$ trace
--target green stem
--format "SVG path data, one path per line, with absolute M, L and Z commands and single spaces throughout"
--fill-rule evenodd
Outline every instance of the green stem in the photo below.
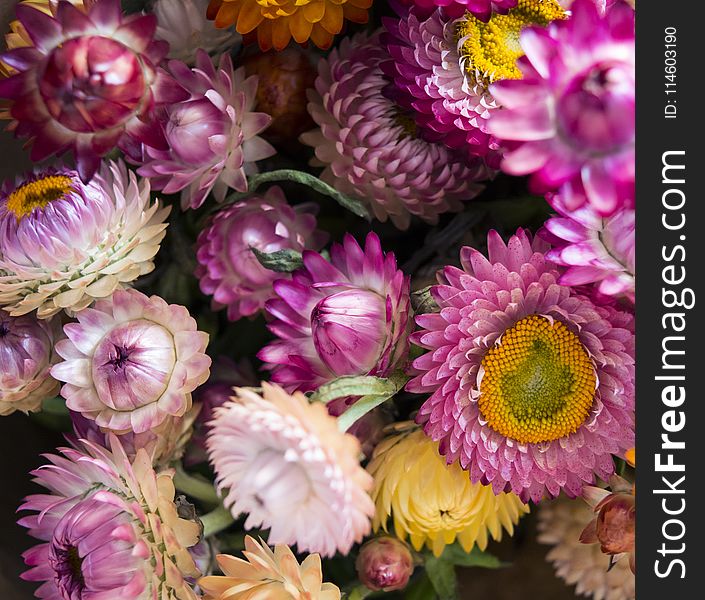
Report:
M 370 214 L 364 205 L 358 200 L 340 192 L 317 177 L 305 172 L 292 169 L 281 169 L 257 174 L 248 179 L 248 192 L 237 192 L 228 196 L 224 204 L 229 204 L 237 202 L 249 196 L 263 184 L 286 181 L 298 183 L 306 186 L 321 194 L 329 197 L 358 216 L 370 220 Z
M 205 479 L 187 474 L 183 469 L 182 465 L 178 464 L 175 468 L 175 475 L 173 480 L 175 488 L 184 493 L 188 496 L 214 506 L 220 504 L 220 499 L 212 483 Z
M 213 510 L 200 518 L 203 525 L 203 537 L 206 538 L 214 535 L 226 529 L 236 521 L 228 509 L 226 509 L 222 504 Z

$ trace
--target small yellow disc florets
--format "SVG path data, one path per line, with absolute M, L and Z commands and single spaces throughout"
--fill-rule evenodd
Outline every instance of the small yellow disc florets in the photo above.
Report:
M 589 415 L 594 399 L 597 379 L 593 364 L 579 338 L 562 323 L 536 314 L 521 320 L 503 334 L 499 344 L 489 350 L 482 361 L 484 372 L 480 384 L 479 408 L 482 416 L 491 428 L 506 437 L 522 443 L 539 443 L 555 440 L 575 432 Z
M 7 210 L 15 214 L 18 220 L 30 214 L 37 208 L 43 209 L 50 203 L 63 197 L 70 191 L 73 182 L 71 177 L 63 175 L 52 175 L 23 184 L 9 195 L 6 206 Z
M 520 42 L 521 30 L 532 25 L 545 26 L 554 20 L 567 18 L 567 14 L 556 0 L 519 0 L 517 6 L 506 15 L 493 14 L 488 23 L 482 22 L 469 13 L 458 21 L 456 33 L 466 72 L 473 82 L 484 85 L 503 79 L 521 79 L 521 73 L 516 64 L 516 60 L 524 54 Z

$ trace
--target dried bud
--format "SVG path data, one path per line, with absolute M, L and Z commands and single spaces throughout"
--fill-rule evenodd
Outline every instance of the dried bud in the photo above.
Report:
M 359 579 L 368 588 L 375 591 L 388 591 L 401 590 L 405 588 L 414 569 L 412 556 L 406 544 L 395 538 L 385 536 L 372 539 L 363 545 L 357 558 L 356 565 Z

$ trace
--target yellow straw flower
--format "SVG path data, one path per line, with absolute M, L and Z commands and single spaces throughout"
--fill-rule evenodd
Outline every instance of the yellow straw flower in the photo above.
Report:
M 235 25 L 237 33 L 244 34 L 257 30 L 257 36 L 261 50 L 268 50 L 273 47 L 278 50 L 284 49 L 293 37 L 296 42 L 303 43 L 310 39 L 318 48 L 326 49 L 331 46 L 334 36 L 341 31 L 345 19 L 358 23 L 366 23 L 368 19 L 367 9 L 371 6 L 373 0 L 211 0 L 207 14 L 209 19 L 214 19 L 216 27 L 223 28 Z
M 404 541 L 408 536 L 413 547 L 418 551 L 425 545 L 438 557 L 446 546 L 457 540 L 466 552 L 470 552 L 475 544 L 483 551 L 488 544 L 488 532 L 495 541 L 501 539 L 503 528 L 512 536 L 514 527 L 521 515 L 528 512 L 528 508 L 514 493 L 502 493 L 495 496 L 490 486 L 472 483 L 467 473 L 456 463 L 449 466 L 438 452 L 438 444 L 429 438 L 420 429 L 388 438 L 378 445 L 368 469 L 374 478 L 372 497 L 377 508 L 373 523 L 374 529 L 388 531 L 389 516 L 393 517 L 394 533 Z

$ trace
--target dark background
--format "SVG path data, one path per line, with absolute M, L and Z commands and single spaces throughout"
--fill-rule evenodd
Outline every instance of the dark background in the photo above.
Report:
M 19 575 L 25 569 L 21 556 L 22 552 L 33 545 L 34 541 L 16 523 L 16 511 L 24 496 L 39 490 L 31 481 L 29 471 L 44 463 L 40 454 L 53 451 L 56 446 L 62 444 L 62 437 L 59 433 L 46 429 L 33 418 L 17 413 L 0 419 L 0 600 L 30 600 L 37 585 L 21 581 Z M 514 538 L 507 538 L 500 544 L 491 545 L 489 550 L 496 553 L 504 560 L 512 562 L 512 566 L 501 570 L 465 569 L 460 578 L 461 597 L 465 599 L 506 600 L 528 600 L 539 596 L 542 600 L 570 600 L 575 598 L 571 588 L 555 577 L 552 566 L 543 560 L 548 547 L 537 544 L 533 514 L 522 519 L 522 524 Z M 21 144 L 4 132 L 0 132 L 0 177 L 3 182 L 32 166 Z M 0 0 L 0 32 L 5 33 L 15 0 Z

